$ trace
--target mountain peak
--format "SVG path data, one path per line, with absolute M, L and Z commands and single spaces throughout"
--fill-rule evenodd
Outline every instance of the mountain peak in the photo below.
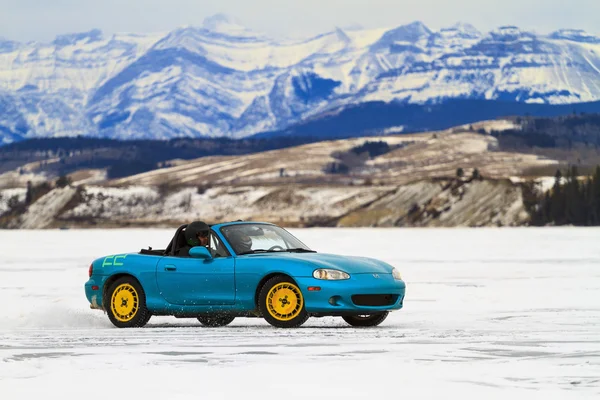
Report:
M 3 37 L 0 37 L 0 53 L 11 52 L 18 48 L 20 45 L 19 43 L 11 40 L 9 40 Z
M 515 26 L 510 25 L 506 26 L 501 26 L 491 31 L 484 40 L 486 41 L 499 42 L 529 41 L 534 40 L 538 37 L 535 34 L 521 29 Z
M 428 45 L 437 49 L 463 49 L 471 45 L 482 38 L 484 36 L 476 28 L 469 24 L 465 23 L 458 23 L 450 27 L 445 27 L 434 33 L 429 38 Z
M 506 25 L 508 26 L 501 26 L 491 31 L 491 34 L 495 36 L 517 37 L 522 36 L 530 35 L 532 34 L 521 29 L 516 26 L 510 25 Z
M 101 30 L 97 29 L 93 29 L 87 32 L 73 33 L 68 34 L 58 35 L 53 42 L 54 45 L 61 47 L 76 44 L 83 41 L 89 43 L 97 41 L 102 40 L 103 34 Z
M 223 13 L 219 13 L 209 17 L 205 18 L 202 24 L 202 28 L 211 31 L 228 35 L 235 36 L 246 36 L 252 32 L 247 28 L 237 19 L 229 15 Z
M 416 21 L 409 24 L 398 27 L 408 32 L 409 32 L 422 36 L 430 35 L 432 32 L 425 24 L 420 21 Z
M 203 25 L 204 27 L 209 28 L 217 26 L 220 24 L 240 24 L 239 20 L 232 16 L 224 13 L 217 13 L 217 14 L 204 18 Z
M 457 23 L 448 29 L 450 29 L 459 32 L 464 35 L 467 36 L 474 37 L 478 37 L 482 36 L 481 32 L 478 30 L 472 25 L 468 23 L 460 22 Z
M 597 37 L 588 33 L 583 30 L 577 29 L 561 29 L 550 34 L 549 37 L 553 39 L 562 39 L 574 41 L 578 42 L 595 43 L 600 43 L 600 38 Z
M 340 41 L 341 41 L 347 44 L 351 44 L 352 42 L 351 38 L 347 35 L 345 31 L 339 27 L 336 27 L 335 29 L 335 33 Z
M 398 43 L 409 43 L 413 45 L 422 40 L 428 38 L 432 35 L 432 31 L 419 21 L 417 21 L 406 25 L 403 25 L 388 31 L 384 34 L 378 42 L 373 45 L 374 49 L 391 46 Z

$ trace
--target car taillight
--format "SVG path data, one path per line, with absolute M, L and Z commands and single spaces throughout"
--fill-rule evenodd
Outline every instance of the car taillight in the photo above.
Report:
M 93 273 L 93 264 L 90 264 L 89 269 L 89 277 L 91 277 Z

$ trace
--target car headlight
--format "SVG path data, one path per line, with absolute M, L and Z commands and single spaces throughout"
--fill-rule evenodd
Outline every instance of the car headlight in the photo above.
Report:
M 350 278 L 349 274 L 342 271 L 330 269 L 318 269 L 313 272 L 313 277 L 317 279 L 326 280 L 344 280 Z
M 397 268 L 396 270 L 395 266 L 392 270 L 392 274 L 394 278 L 394 279 L 398 280 L 402 280 L 402 278 L 401 274 Z

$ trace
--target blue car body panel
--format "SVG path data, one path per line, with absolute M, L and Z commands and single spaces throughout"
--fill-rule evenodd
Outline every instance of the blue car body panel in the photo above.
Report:
M 404 281 L 393 278 L 391 265 L 373 258 L 344 256 L 321 253 L 278 252 L 237 255 L 222 233 L 220 227 L 243 222 L 212 225 L 212 229 L 232 256 L 209 259 L 189 258 L 133 253 L 112 255 L 93 260 L 93 273 L 85 285 L 86 296 L 92 308 L 103 309 L 103 295 L 108 283 L 123 275 L 131 275 L 139 281 L 145 293 L 147 308 L 155 315 L 192 316 L 223 312 L 244 315 L 258 315 L 257 298 L 261 284 L 274 275 L 283 274 L 292 278 L 301 290 L 304 298 L 306 311 L 310 314 L 321 315 L 364 314 L 371 312 L 399 310 L 403 307 L 406 286 Z M 358 306 L 352 298 L 357 295 L 393 295 L 393 303 L 383 306 Z M 336 269 L 349 273 L 350 279 L 331 281 L 313 278 L 313 272 L 320 268 Z
M 193 258 L 167 257 L 159 259 L 156 270 L 156 279 L 161 295 L 168 303 L 185 306 L 210 305 L 233 305 L 235 301 L 235 259 L 232 257 L 204 260 Z

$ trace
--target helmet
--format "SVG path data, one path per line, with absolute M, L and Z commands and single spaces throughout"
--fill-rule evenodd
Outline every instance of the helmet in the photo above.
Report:
M 185 235 L 186 243 L 190 246 L 194 247 L 201 245 L 197 237 L 200 233 L 206 232 L 207 235 L 210 229 L 210 227 L 206 223 L 199 221 L 194 221 L 187 226 L 185 230 Z
M 252 250 L 252 241 L 250 237 L 245 233 L 241 231 L 234 231 L 232 236 L 232 244 L 234 244 L 235 249 L 237 253 L 247 252 Z

